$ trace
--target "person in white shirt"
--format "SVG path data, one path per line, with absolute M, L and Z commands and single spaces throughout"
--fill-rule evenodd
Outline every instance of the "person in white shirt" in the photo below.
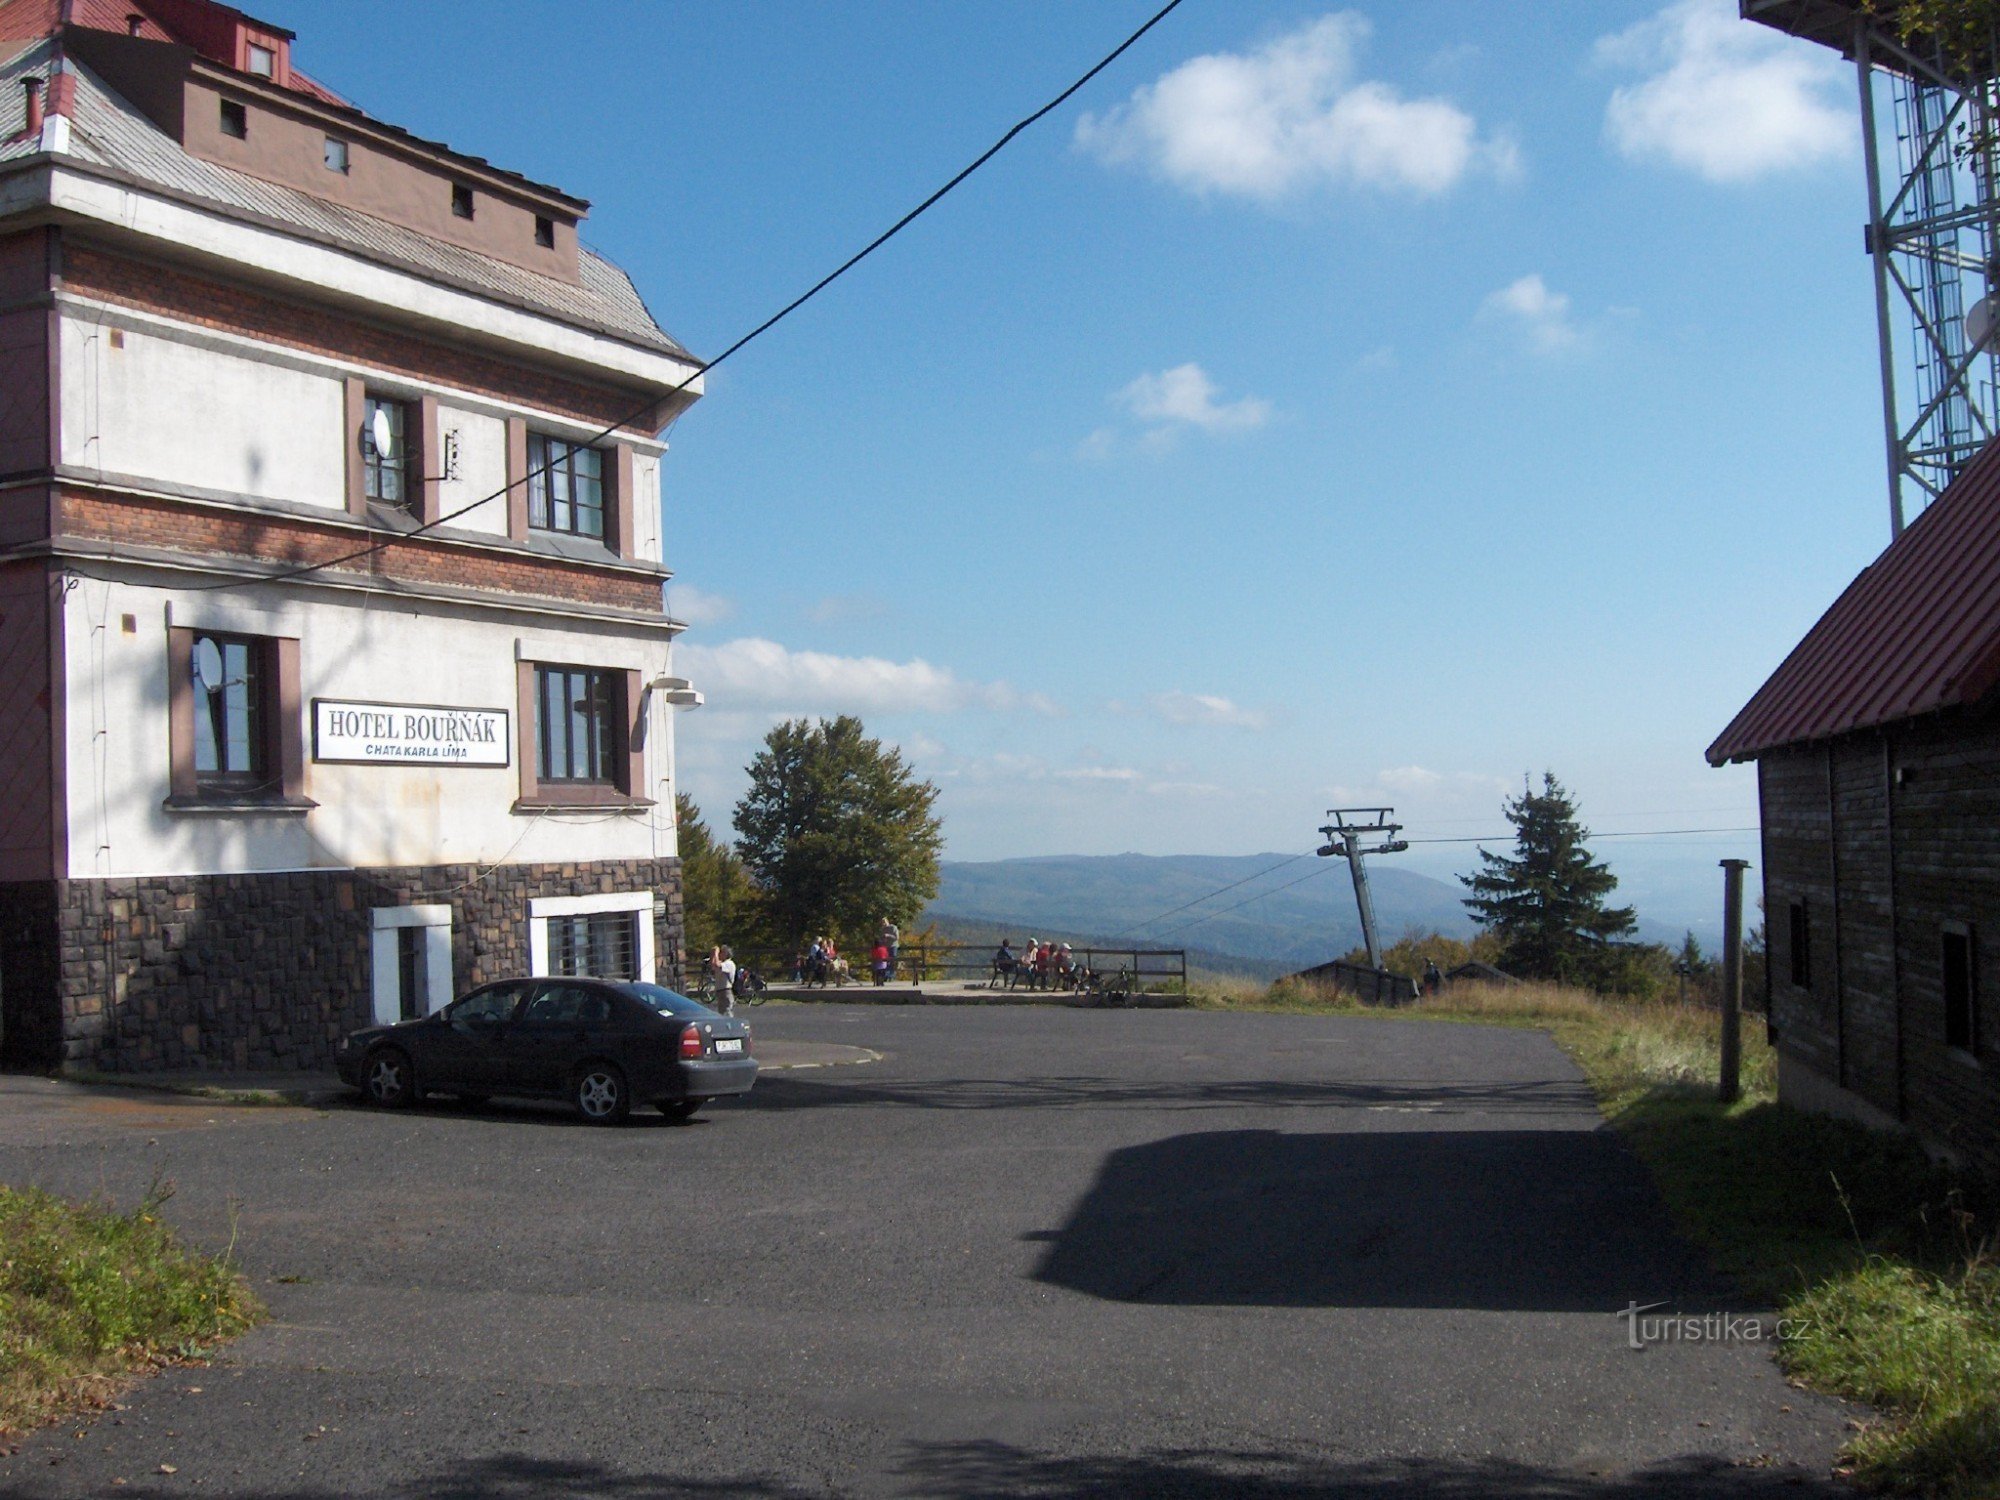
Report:
M 731 1014 L 733 1009 L 734 983 L 737 968 L 730 947 L 717 945 L 712 951 L 707 964 L 712 998 L 712 1008 L 725 1015 Z

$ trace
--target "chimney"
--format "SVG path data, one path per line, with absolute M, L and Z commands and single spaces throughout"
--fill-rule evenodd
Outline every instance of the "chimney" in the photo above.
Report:
M 129 36 L 136 37 L 140 35 L 145 19 L 142 13 L 134 11 L 127 14 L 125 18 Z
M 44 111 L 43 98 L 44 79 L 32 76 L 21 79 L 25 94 L 25 122 L 22 136 L 31 138 L 39 135 L 42 128 Z

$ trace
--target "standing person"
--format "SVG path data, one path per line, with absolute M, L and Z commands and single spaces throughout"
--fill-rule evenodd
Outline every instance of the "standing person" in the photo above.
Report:
M 733 959 L 732 951 L 728 946 L 717 945 L 712 951 L 708 961 L 708 971 L 712 1000 L 712 1008 L 725 1015 L 733 1013 L 734 983 L 737 967 Z
M 900 937 L 900 929 L 889 917 L 882 918 L 878 939 L 888 950 L 889 976 L 893 981 L 899 961 Z
M 893 961 L 891 955 L 892 950 L 886 941 L 879 936 L 871 952 L 871 961 L 874 984 L 879 987 L 885 985 L 890 977 Z
M 1428 995 L 1434 996 L 1442 992 L 1443 976 L 1434 960 L 1427 960 L 1423 977 L 1423 990 Z

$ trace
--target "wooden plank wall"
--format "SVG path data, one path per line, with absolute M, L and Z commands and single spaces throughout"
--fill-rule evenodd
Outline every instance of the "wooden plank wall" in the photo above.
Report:
M 1784 1053 L 2000 1175 L 2000 696 L 1976 711 L 1955 712 L 1765 756 L 1759 762 L 1773 1021 Z M 1951 922 L 1969 923 L 1974 933 L 1978 1032 L 1972 1053 L 1946 1046 L 1942 981 L 1943 934 Z M 1810 983 L 1793 986 L 1789 905 L 1803 899 L 1810 925 Z

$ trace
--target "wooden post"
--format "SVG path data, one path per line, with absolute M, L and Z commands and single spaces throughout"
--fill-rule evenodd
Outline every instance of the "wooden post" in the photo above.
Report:
M 1725 873 L 1722 996 L 1722 1029 L 1720 1043 L 1720 1075 L 1718 1097 L 1723 1104 L 1734 1103 L 1740 1094 L 1740 1025 L 1743 967 L 1741 932 L 1742 916 L 1742 878 L 1750 862 L 1740 859 L 1724 859 L 1720 863 Z

